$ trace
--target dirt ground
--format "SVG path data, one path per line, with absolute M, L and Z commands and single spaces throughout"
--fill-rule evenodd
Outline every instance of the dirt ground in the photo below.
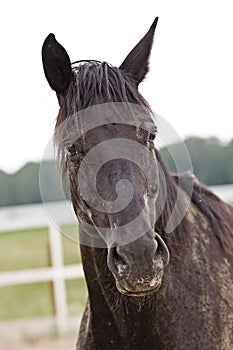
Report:
M 0 349 L 5 350 L 36 350 L 47 350 L 51 349 L 62 350 L 75 350 L 75 339 L 72 337 L 63 337 L 65 338 L 47 339 L 37 341 L 19 342 L 15 342 L 0 343 Z

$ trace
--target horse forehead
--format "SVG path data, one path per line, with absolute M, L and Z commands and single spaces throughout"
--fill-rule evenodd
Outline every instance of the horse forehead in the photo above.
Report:
M 112 122 L 108 123 L 108 121 L 102 120 L 103 124 L 95 127 L 92 129 L 88 130 L 88 133 L 87 142 L 89 138 L 92 142 L 96 139 L 100 140 L 98 141 L 103 141 L 110 138 L 115 138 L 128 137 L 133 139 L 137 139 L 137 128 L 133 123 L 133 118 L 132 121 L 132 125 L 128 125 L 127 120 L 124 124 L 124 120 L 118 122 L 117 117 L 115 121 L 116 122 Z M 98 118 L 98 115 L 95 117 Z
M 142 171 L 141 170 L 137 165 L 132 162 L 130 162 L 127 160 L 119 158 L 115 159 L 113 159 L 103 164 L 99 171 L 100 178 L 102 177 L 105 181 L 105 177 L 108 178 L 114 182 L 114 180 L 118 181 L 122 178 L 124 178 L 132 180 L 137 178 L 139 180 L 144 180 L 144 176 Z M 98 175 L 97 178 L 98 180 Z

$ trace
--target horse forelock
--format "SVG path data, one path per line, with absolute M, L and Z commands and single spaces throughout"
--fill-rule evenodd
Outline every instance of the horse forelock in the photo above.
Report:
M 148 103 L 139 92 L 135 83 L 129 74 L 121 69 L 112 66 L 108 63 L 91 60 L 86 60 L 84 61 L 78 61 L 73 64 L 72 71 L 73 77 L 65 97 L 60 104 L 60 110 L 56 122 L 54 137 L 60 168 L 63 175 L 65 175 L 67 170 L 67 164 L 63 146 L 64 136 L 64 129 L 59 127 L 66 119 L 89 107 L 111 102 L 123 102 L 130 103 L 142 106 L 151 114 L 153 114 Z

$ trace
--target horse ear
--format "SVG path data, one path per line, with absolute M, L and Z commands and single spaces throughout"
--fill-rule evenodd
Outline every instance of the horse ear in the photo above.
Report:
M 66 51 L 56 40 L 54 34 L 49 34 L 45 40 L 42 47 L 42 59 L 44 71 L 46 77 L 51 88 L 58 94 L 64 95 L 67 90 L 69 85 L 71 81 L 72 75 L 71 62 L 69 57 Z
M 149 61 L 153 40 L 155 29 L 158 21 L 158 17 L 156 17 L 149 30 L 146 34 L 133 49 L 128 55 L 123 62 L 119 68 L 123 70 L 125 70 L 129 72 L 138 84 L 144 79 L 146 75 L 149 70 Z

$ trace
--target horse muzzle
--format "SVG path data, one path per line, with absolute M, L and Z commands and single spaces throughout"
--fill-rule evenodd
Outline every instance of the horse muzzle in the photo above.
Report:
M 132 296 L 144 296 L 152 293 L 158 290 L 161 286 L 164 269 L 168 265 L 170 257 L 168 249 L 162 238 L 156 233 L 152 231 L 148 231 L 144 236 L 129 244 L 121 246 L 114 246 L 108 250 L 108 267 L 115 278 L 116 282 L 116 286 L 119 292 L 125 295 Z

